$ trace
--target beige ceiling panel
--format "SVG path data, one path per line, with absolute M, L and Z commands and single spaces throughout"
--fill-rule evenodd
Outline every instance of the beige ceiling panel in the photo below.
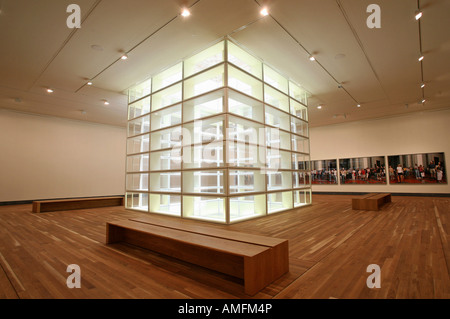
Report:
M 417 1 L 387 1 L 377 2 L 380 6 L 381 28 L 367 28 L 367 19 L 370 14 L 366 12 L 368 5 L 374 2 L 370 0 L 340 0 L 343 10 L 361 42 L 363 48 L 383 88 L 392 104 L 410 103 L 421 98 L 419 83 L 421 78 L 419 58 L 419 38 L 417 21 L 413 18 L 417 5 Z
M 85 89 L 86 92 L 80 92 L 76 94 L 68 91 L 58 90 L 51 94 L 46 93 L 42 90 L 36 88 L 26 92 L 22 90 L 2 87 L 0 87 L 0 108 L 4 108 L 29 113 L 34 113 L 87 121 L 112 125 L 124 126 L 126 121 L 126 103 L 127 97 L 120 93 L 106 91 L 91 87 Z M 104 100 L 108 101 L 109 105 L 104 105 Z M 86 111 L 85 115 L 81 111 Z
M 191 14 L 188 18 L 178 17 L 140 45 L 129 54 L 129 59 L 125 61 L 119 61 L 104 72 L 96 79 L 96 85 L 103 88 L 114 91 L 122 91 L 167 67 L 171 66 L 186 57 L 204 48 L 236 29 L 260 17 L 254 0 L 230 0 L 226 1 L 216 0 L 208 1 L 201 1 L 192 7 Z
M 116 0 L 109 0 L 101 2 L 83 23 L 81 27 L 54 60 L 39 81 L 39 85 L 53 85 L 66 90 L 77 91 L 87 80 L 92 78 L 119 58 L 123 52 L 126 52 L 180 13 L 180 6 L 176 0 L 167 1 L 155 0 L 134 0 L 130 1 Z M 190 0 L 188 5 L 194 1 Z
M 66 11 L 68 5 L 74 2 L 70 0 L 41 0 L 37 1 L 16 0 L 2 2 L 2 11 L 0 15 L 0 38 L 1 48 L 0 71 L 1 69 L 0 85 L 28 90 L 39 77 L 73 31 L 67 27 L 66 20 L 69 15 Z M 96 2 L 92 0 L 76 0 L 78 4 L 84 8 L 89 8 Z M 85 12 L 81 11 L 81 16 L 83 19 Z
M 339 93 L 336 82 L 324 71 L 315 63 L 311 63 L 308 59 L 308 54 L 275 22 L 270 17 L 266 17 L 242 30 L 233 34 L 232 38 L 266 63 L 272 66 L 281 73 L 292 79 L 302 86 L 308 91 L 315 95 L 319 96 L 326 93 Z
M 350 94 L 359 102 L 366 102 L 385 98 L 384 92 L 371 68 L 367 59 L 344 16 L 335 0 L 311 1 L 279 0 L 271 3 L 271 12 L 275 19 L 309 52 L 315 56 L 317 60 L 338 82 L 342 83 Z M 365 10 L 360 14 L 365 16 Z
M 421 18 L 422 44 L 423 51 L 426 56 L 423 62 L 424 82 L 426 85 L 424 89 L 425 97 L 427 100 L 427 106 L 431 105 L 437 107 L 450 106 L 450 21 L 449 17 L 450 9 L 450 1 L 425 1 L 423 4 L 423 17 Z

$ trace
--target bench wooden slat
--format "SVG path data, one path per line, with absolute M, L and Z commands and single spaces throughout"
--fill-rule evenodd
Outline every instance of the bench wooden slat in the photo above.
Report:
M 95 198 L 87 198 L 65 199 L 48 200 L 38 201 L 33 201 L 32 206 L 32 212 L 36 213 L 69 210 L 104 207 L 117 206 L 122 206 L 124 203 L 124 197 L 97 197 Z
M 107 224 L 121 227 L 135 231 L 139 231 L 144 233 L 151 232 L 153 235 L 163 237 L 170 237 L 171 239 L 201 247 L 207 247 L 212 250 L 220 251 L 244 257 L 245 256 L 254 256 L 265 250 L 265 248 L 257 245 L 253 245 L 237 241 L 229 240 L 222 240 L 219 238 L 180 230 L 157 226 L 151 224 L 139 223 L 129 220 L 117 222 L 110 222 Z M 111 241 L 107 242 L 111 244 Z
M 272 247 L 280 244 L 286 240 L 281 239 L 245 233 L 217 228 L 207 227 L 208 226 L 195 225 L 181 219 L 171 220 L 164 218 L 160 218 L 157 216 L 145 216 L 143 217 L 133 218 L 129 220 L 138 222 L 157 225 L 175 229 L 179 229 L 196 233 L 205 234 L 210 236 L 228 239 L 265 246 Z
M 142 219 L 148 222 L 132 220 L 127 220 L 116 222 L 108 222 L 106 229 L 106 244 L 125 242 L 204 267 L 230 275 L 244 280 L 244 286 L 246 294 L 253 295 L 282 275 L 289 271 L 288 240 L 277 239 L 278 244 L 269 239 L 263 240 L 261 236 L 247 235 L 233 231 L 226 235 L 227 230 L 221 230 L 218 236 L 213 232 L 219 229 L 190 225 L 184 225 L 167 221 L 159 220 L 160 225 L 156 224 L 157 219 Z M 269 246 L 261 245 L 261 242 L 269 243 Z M 256 239 L 255 243 L 250 242 L 251 238 Z M 239 239 L 233 239 L 234 235 Z

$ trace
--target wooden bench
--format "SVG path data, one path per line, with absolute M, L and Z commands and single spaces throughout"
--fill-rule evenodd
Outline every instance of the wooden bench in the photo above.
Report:
M 253 295 L 289 271 L 288 240 L 242 233 L 228 230 L 186 223 L 182 220 L 175 221 L 149 217 L 145 217 L 106 223 L 106 244 L 123 242 L 147 249 L 188 262 L 242 279 L 244 283 L 244 290 L 246 294 Z
M 391 202 L 391 194 L 389 193 L 372 193 L 364 195 L 358 197 L 352 198 L 352 209 L 359 210 L 371 210 L 378 211 L 383 204 Z
M 97 198 L 89 198 L 67 199 L 36 201 L 32 202 L 32 212 L 37 213 L 55 211 L 70 210 L 92 208 L 106 207 L 113 206 L 122 206 L 124 203 L 124 197 L 99 197 Z

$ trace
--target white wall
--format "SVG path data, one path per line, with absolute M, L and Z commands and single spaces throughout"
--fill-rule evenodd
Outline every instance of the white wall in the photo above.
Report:
M 0 202 L 42 199 L 116 195 L 124 194 L 126 132 L 124 128 L 46 116 L 33 115 L 4 110 L 0 110 Z
M 386 155 L 394 155 L 424 153 L 445 152 L 447 179 L 449 178 L 450 158 L 450 109 L 445 110 L 418 112 L 402 116 L 346 123 L 313 128 L 310 129 L 310 146 L 311 160 L 339 159 L 345 158 Z M 450 193 L 450 184 L 416 184 L 393 184 L 391 185 L 312 185 L 313 192 L 381 192 L 404 193 Z

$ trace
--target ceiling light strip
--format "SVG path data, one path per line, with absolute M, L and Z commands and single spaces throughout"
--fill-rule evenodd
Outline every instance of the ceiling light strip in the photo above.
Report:
M 418 19 L 417 21 L 418 25 L 418 29 L 419 45 L 419 53 L 420 51 L 422 55 L 422 40 L 421 23 L 421 19 Z M 423 59 L 421 62 L 420 60 L 420 65 L 421 79 L 420 83 L 423 84 L 424 82 Z M 425 99 L 424 87 L 422 84 L 421 87 L 422 101 L 426 100 Z M 419 0 L 417 0 L 417 8 L 420 12 L 420 5 Z
M 74 28 L 70 33 L 68 37 L 65 40 L 60 47 L 46 64 L 43 69 L 38 76 L 28 88 L 27 91 L 31 90 L 37 82 L 42 76 L 64 48 L 78 30 L 78 28 Z M 99 5 L 102 0 L 97 0 L 91 7 L 84 17 L 81 19 L 81 23 L 85 23 L 84 22 L 91 14 L 95 8 Z
M 358 102 L 342 85 L 317 59 L 315 59 L 315 61 L 331 78 L 335 81 L 339 88 L 343 89 L 348 95 L 355 103 L 359 103 Z M 313 55 L 292 35 L 276 18 L 274 18 L 272 14 L 271 17 L 285 32 L 307 53 L 308 57 Z M 254 1 L 259 5 L 259 4 L 257 0 Z
M 386 92 L 385 88 L 384 88 L 378 75 L 366 52 L 366 51 L 355 29 L 352 24 L 351 24 L 347 14 L 341 3 L 341 0 L 336 0 L 336 2 L 340 10 L 350 29 L 353 34 L 355 39 L 364 55 L 368 64 L 379 84 L 386 98 L 389 100 L 389 96 Z
M 181 15 L 181 13 L 175 16 L 161 26 L 156 30 L 147 36 L 142 40 L 136 44 L 130 49 L 123 54 L 123 55 L 127 55 L 132 51 L 134 50 L 146 41 L 168 25 Z M 93 77 L 90 79 L 93 80 L 96 78 L 108 69 L 113 65 L 119 61 L 123 60 L 121 56 L 115 60 L 102 70 Z M 187 8 L 189 9 L 191 8 L 201 1 L 202 0 L 197 0 L 189 7 Z M 85 83 L 74 92 L 76 93 L 83 88 L 86 84 L 87 83 Z

